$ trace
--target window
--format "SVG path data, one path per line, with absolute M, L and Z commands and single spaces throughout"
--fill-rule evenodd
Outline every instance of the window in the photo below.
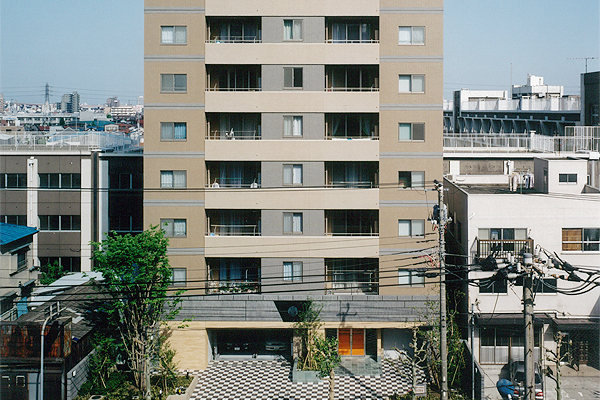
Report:
M 283 280 L 288 281 L 301 282 L 302 278 L 303 262 L 283 262 Z
M 161 171 L 161 177 L 160 188 L 186 188 L 186 171 Z
M 487 240 L 527 240 L 527 228 L 485 228 L 483 229 L 478 229 L 478 239 Z
M 303 213 L 291 213 L 287 212 L 283 213 L 284 233 L 289 234 L 301 234 L 303 230 Z
M 43 231 L 72 231 L 81 229 L 81 219 L 80 215 L 39 215 L 39 229 Z
M 303 168 L 302 164 L 283 164 L 283 185 L 292 185 L 301 186 L 303 183 L 303 171 L 302 173 Z
M 303 84 L 303 69 L 300 67 L 284 67 L 284 88 L 302 88 Z
M 301 137 L 303 134 L 303 116 L 284 116 L 284 136 L 289 137 Z
M 425 127 L 425 123 L 399 123 L 398 134 L 398 141 L 424 141 Z
M 600 251 L 600 228 L 562 228 L 562 251 Z
M 0 188 L 27 188 L 27 173 L 8 173 L 6 174 L 0 174 Z
M 185 219 L 161 219 L 160 224 L 165 233 L 165 237 L 186 237 L 187 233 L 187 224 Z
M 49 174 L 39 174 L 40 184 L 40 188 L 57 189 L 79 189 L 81 186 L 81 174 L 76 173 L 68 174 L 51 173 Z
M 398 272 L 398 284 L 401 286 L 424 286 L 424 271 L 417 271 L 413 270 L 399 269 Z
M 171 122 L 161 122 L 161 141 L 170 141 L 187 140 L 187 127 L 186 123 L 178 122 L 175 123 Z
M 399 45 L 424 45 L 425 39 L 425 27 L 415 27 L 399 26 Z
M 284 20 L 284 40 L 292 41 L 290 40 L 298 41 L 302 41 L 302 20 Z
M 186 286 L 186 268 L 171 268 L 172 275 L 171 276 L 171 285 L 176 286 Z
M 576 184 L 577 182 L 577 174 L 559 174 L 559 183 L 571 183 Z
M 187 26 L 161 26 L 161 44 L 187 44 Z
M 27 226 L 27 215 L 0 215 L 0 222 L 16 225 Z
M 398 220 L 398 235 L 401 237 L 424 237 L 425 233 L 425 225 L 424 220 Z
M 425 90 L 425 75 L 399 75 L 399 93 L 423 93 Z
M 366 23 L 334 23 L 332 26 L 332 43 L 369 43 L 372 37 L 371 32 L 371 25 Z
M 60 265 L 66 270 L 72 272 L 81 272 L 81 257 L 39 257 L 41 267 L 42 266 L 52 265 L 57 262 Z
M 399 187 L 403 188 L 424 189 L 425 181 L 424 183 L 425 177 L 425 171 L 399 171 Z
M 187 90 L 187 74 L 161 74 L 161 92 L 168 93 L 185 93 Z

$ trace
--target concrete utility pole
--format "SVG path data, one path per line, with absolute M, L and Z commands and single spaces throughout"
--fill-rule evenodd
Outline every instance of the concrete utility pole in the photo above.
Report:
M 447 221 L 447 211 L 443 201 L 443 184 L 434 180 L 438 193 L 438 207 L 439 213 L 438 225 L 439 241 L 439 251 L 440 281 L 440 345 L 441 367 L 441 400 L 448 400 L 448 369 L 447 360 L 448 356 L 447 339 L 446 291 L 445 280 L 445 228 Z
M 534 355 L 534 335 L 533 312 L 534 303 L 533 298 L 533 259 L 531 253 L 524 253 L 523 260 L 525 271 L 523 290 L 524 320 L 525 336 L 525 371 L 524 394 L 524 400 L 535 400 Z

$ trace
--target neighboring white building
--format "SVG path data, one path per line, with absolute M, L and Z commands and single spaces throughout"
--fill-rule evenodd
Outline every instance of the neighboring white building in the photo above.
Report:
M 454 165 L 454 172 L 444 180 L 448 190 L 445 196 L 452 222 L 449 227 L 451 254 L 461 253 L 463 257 L 456 257 L 454 264 L 477 265 L 495 250 L 499 264 L 510 252 L 518 258 L 521 251 L 539 253 L 539 246 L 575 266 L 600 273 L 600 194 L 597 189 L 587 185 L 589 159 L 580 158 L 539 158 L 527 161 L 505 161 L 505 170 L 495 174 L 464 174 Z M 463 308 L 474 306 L 475 318 L 474 353 L 485 372 L 485 387 L 493 387 L 502 374 L 502 368 L 512 360 L 522 360 L 524 352 L 522 281 L 485 281 L 495 272 L 482 272 L 475 266 L 468 274 L 468 278 L 480 284 L 463 287 L 468 295 L 463 301 Z M 542 267 L 543 281 L 536 284 L 535 305 L 535 357 L 538 362 L 545 364 L 545 348 L 555 348 L 553 336 L 556 331 L 567 332 L 573 343 L 571 349 L 577 363 L 584 372 L 588 367 L 599 368 L 600 287 L 574 297 L 559 293 L 552 288 L 557 286 L 559 291 L 581 287 L 582 282 L 566 282 L 567 272 L 549 267 Z M 533 188 L 523 188 L 520 184 L 515 192 L 509 189 L 510 173 L 533 176 Z M 488 390 L 485 395 L 498 396 L 496 390 Z M 584 273 L 577 273 L 584 279 L 589 276 Z

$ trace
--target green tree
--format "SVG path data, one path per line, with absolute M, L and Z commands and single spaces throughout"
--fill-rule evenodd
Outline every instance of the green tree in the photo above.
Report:
M 338 351 L 338 340 L 334 338 L 326 338 L 321 331 L 322 323 L 319 315 L 324 305 L 318 305 L 310 299 L 305 305 L 304 309 L 299 315 L 299 321 L 294 324 L 294 329 L 300 340 L 300 345 L 298 365 L 299 370 L 319 371 L 319 378 L 327 378 L 329 383 L 329 399 L 334 400 L 335 378 L 335 370 L 341 361 Z
M 112 323 L 127 357 L 128 366 L 132 373 L 134 385 L 149 397 L 150 393 L 149 372 L 150 360 L 157 351 L 159 325 L 166 320 L 171 319 L 177 314 L 179 301 L 175 295 L 172 301 L 168 295 L 168 287 L 171 282 L 171 273 L 167 256 L 168 239 L 164 237 L 164 232 L 155 225 L 149 229 L 135 236 L 128 234 L 122 236 L 116 235 L 109 236 L 101 243 L 93 242 L 94 271 L 102 272 L 103 280 L 99 282 L 94 282 L 94 286 L 108 298 L 102 311 L 106 314 L 107 325 Z
M 58 261 L 54 261 L 54 263 L 45 265 L 46 266 L 41 266 L 40 271 L 41 271 L 40 282 L 41 285 L 48 285 L 68 274 L 68 272 Z

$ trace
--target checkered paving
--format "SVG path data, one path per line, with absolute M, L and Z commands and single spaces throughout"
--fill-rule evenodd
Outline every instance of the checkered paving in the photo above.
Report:
M 199 377 L 198 383 L 191 397 L 193 400 L 328 400 L 328 383 L 325 379 L 319 382 L 295 383 L 291 381 L 291 373 L 292 365 L 287 360 L 246 360 L 242 361 L 224 360 L 212 361 L 206 371 L 186 371 L 190 373 L 197 373 Z M 402 394 L 406 393 L 410 387 L 410 373 L 408 367 L 399 364 L 391 365 L 387 362 L 383 362 L 380 376 L 336 376 L 335 387 L 335 400 L 385 400 L 395 393 Z

